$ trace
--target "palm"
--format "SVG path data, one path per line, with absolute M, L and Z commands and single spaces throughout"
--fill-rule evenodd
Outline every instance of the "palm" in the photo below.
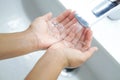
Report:
M 77 31 L 76 33 L 77 27 L 76 29 L 74 25 L 74 28 L 65 39 L 61 41 L 58 45 L 60 47 L 64 49 L 65 47 L 65 51 L 64 51 L 66 54 L 67 58 L 69 62 L 69 67 L 77 67 L 88 59 L 92 54 L 92 51 L 91 53 L 89 49 L 91 44 L 92 38 L 92 33 L 90 29 L 88 28 L 82 28 L 79 32 Z M 91 49 L 93 49 L 92 47 Z
M 57 40 L 57 38 L 54 38 L 53 33 L 53 32 L 49 30 L 49 27 L 52 27 L 48 25 L 48 21 L 45 21 L 45 20 L 41 18 L 40 20 L 38 19 L 37 19 L 34 21 L 36 22 L 31 25 L 36 27 L 33 29 L 32 29 L 36 36 L 38 41 L 38 46 L 41 45 L 43 45 L 39 47 L 42 47 L 43 49 L 49 47 L 49 45 L 51 45 L 53 43 L 59 40 L 60 39 Z M 54 27 L 54 29 L 55 29 L 55 28 Z M 59 34 L 58 35 L 59 37 Z
M 64 43 L 64 46 L 75 49 L 79 50 L 83 52 L 90 48 L 91 43 L 92 39 L 92 33 L 90 29 L 88 28 L 83 28 L 79 31 L 77 31 L 77 26 L 74 26 L 74 30 L 73 28 L 72 30 L 69 34 L 62 42 L 63 45 Z
M 31 27 L 33 27 L 35 28 L 31 30 L 35 33 L 35 34 L 37 38 L 38 42 L 38 46 L 41 47 L 43 48 L 41 49 L 45 49 L 52 45 L 52 44 L 61 40 L 65 38 L 67 34 L 71 31 L 72 27 L 71 29 L 70 26 L 77 22 L 75 18 L 74 17 L 74 12 L 72 12 L 68 10 L 69 11 L 66 11 L 57 17 L 53 19 L 51 19 L 51 15 L 49 14 L 45 16 L 37 18 L 31 25 Z M 59 23 L 59 26 L 55 27 L 53 24 L 55 23 Z M 60 28 L 65 28 L 63 29 Z

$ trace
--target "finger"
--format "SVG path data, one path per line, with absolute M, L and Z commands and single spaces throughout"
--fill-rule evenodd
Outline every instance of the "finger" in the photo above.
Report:
M 65 27 L 61 24 L 58 24 L 57 28 L 60 34 L 61 34 L 65 31 Z
M 67 29 L 64 29 L 63 33 L 61 33 L 61 39 L 63 39 L 71 32 L 74 27 L 75 26 L 71 26 Z
M 46 14 L 41 18 L 44 18 L 46 20 L 50 20 L 52 16 L 52 13 L 50 12 Z
M 77 44 L 76 43 L 76 48 L 84 52 L 85 50 L 86 52 L 86 47 L 85 49 L 83 48 L 86 44 L 84 41 L 85 35 L 87 31 L 87 29 L 85 28 L 83 28 L 83 32 L 82 30 L 80 38 L 78 42 L 76 42 Z M 75 43 L 75 42 L 74 41 L 74 43 Z M 87 47 L 87 49 L 88 49 L 88 48 Z
M 75 15 L 75 11 L 72 11 L 71 14 L 69 14 L 68 18 L 71 20 L 76 17 L 73 15 Z
M 65 11 L 57 17 L 56 18 L 57 22 L 60 23 L 62 22 L 60 21 L 62 21 L 67 17 L 68 17 L 71 12 L 71 10 L 67 10 Z
M 84 28 L 82 28 L 76 35 L 72 42 L 75 46 L 76 45 L 80 38 L 84 30 Z
M 61 24 L 65 25 L 70 22 L 73 18 L 76 18 L 74 16 L 75 12 L 71 12 L 62 22 L 61 20 Z
M 76 18 L 73 18 L 72 20 L 65 25 L 64 25 L 66 29 L 70 27 L 68 26 L 70 26 L 76 23 L 77 22 Z
M 60 34 L 66 30 L 64 29 L 67 29 L 73 25 L 76 24 L 77 21 L 74 17 L 74 19 L 70 21 L 67 25 L 63 26 L 62 24 L 58 24 L 60 25 L 57 27 L 60 32 Z
M 76 43 L 78 44 L 75 45 L 75 49 L 77 49 L 81 51 L 82 51 L 82 45 L 80 41 Z
M 83 32 L 81 37 L 79 41 L 79 44 L 80 42 L 82 46 L 80 50 L 82 51 L 86 51 L 90 46 L 89 47 L 89 42 L 90 41 L 86 40 L 86 37 L 90 38 L 86 35 L 89 35 L 87 34 L 90 29 L 88 28 L 84 28 L 84 32 Z
M 92 40 L 92 31 L 89 29 L 86 33 L 84 42 L 87 44 L 83 47 L 86 49 L 90 47 Z
M 83 54 L 85 54 L 84 59 L 86 60 L 92 56 L 94 52 L 98 50 L 98 48 L 97 47 L 93 47 L 89 49 Z
M 84 42 L 86 34 L 86 33 L 88 30 L 88 28 L 84 28 L 84 32 L 83 30 L 80 40 L 80 41 Z
M 65 39 L 67 41 L 71 42 L 75 37 L 76 32 L 77 28 L 77 26 L 74 26 L 72 30 Z

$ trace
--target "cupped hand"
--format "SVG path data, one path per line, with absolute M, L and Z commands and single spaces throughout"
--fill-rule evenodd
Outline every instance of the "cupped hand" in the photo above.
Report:
M 65 59 L 67 63 L 67 66 L 65 67 L 70 67 L 74 68 L 79 66 L 83 63 L 89 58 L 93 55 L 92 54 L 98 49 L 95 47 L 89 47 L 91 46 L 92 36 L 92 30 L 91 32 L 90 28 L 83 28 L 79 31 L 76 31 L 79 29 L 77 28 L 81 26 L 79 25 L 73 25 L 74 27 L 67 37 L 63 40 L 56 44 L 55 43 L 52 47 L 51 45 L 51 48 L 59 49 L 56 51 L 60 54 L 64 55 Z
M 66 11 L 59 15 L 58 17 L 52 18 L 52 13 L 49 13 L 41 17 L 36 18 L 32 23 L 30 26 L 28 30 L 33 33 L 36 41 L 36 47 L 39 49 L 46 49 L 52 45 L 53 44 L 65 38 L 67 35 L 72 29 L 70 26 L 77 22 L 77 21 L 74 16 L 74 12 L 70 11 L 71 10 L 66 10 Z

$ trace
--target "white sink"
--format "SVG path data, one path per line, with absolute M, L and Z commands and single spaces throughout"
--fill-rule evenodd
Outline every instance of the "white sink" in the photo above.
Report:
M 44 14 L 48 12 L 53 12 L 55 17 L 58 14 L 66 9 L 65 8 L 58 0 L 51 0 L 54 2 L 50 2 L 50 0 L 0 0 L 0 32 L 2 33 L 6 33 L 22 31 L 26 29 L 29 25 L 31 21 L 35 18 Z M 95 40 L 97 39 L 93 39 L 92 45 L 98 46 L 99 50 L 99 51 L 94 54 L 89 60 L 80 67 L 76 69 L 71 72 L 67 73 L 63 71 L 62 72 L 59 77 L 58 80 L 120 80 L 120 64 L 110 55 L 106 49 L 101 46 L 98 41 Z M 37 61 L 44 53 L 44 51 L 39 51 L 27 55 L 14 58 L 0 61 L 0 80 L 23 80 L 25 77 L 29 72 Z M 96 28 L 94 29 L 93 27 L 93 30 L 96 30 Z

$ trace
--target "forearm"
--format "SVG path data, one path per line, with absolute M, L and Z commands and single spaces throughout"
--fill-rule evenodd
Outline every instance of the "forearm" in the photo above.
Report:
M 34 47 L 35 44 L 34 39 L 32 34 L 28 34 L 28 31 L 23 31 L 25 32 L 12 33 L 0 34 L 0 59 L 10 58 L 13 57 L 21 55 L 23 55 L 30 52 L 35 51 L 35 45 Z
M 49 51 L 49 49 L 37 63 L 30 73 L 28 75 L 25 80 L 57 80 L 58 77 L 61 71 L 66 65 L 66 63 L 64 57 L 61 56 L 61 54 L 55 53 L 53 53 L 57 51 L 53 50 L 50 50 L 50 53 Z

